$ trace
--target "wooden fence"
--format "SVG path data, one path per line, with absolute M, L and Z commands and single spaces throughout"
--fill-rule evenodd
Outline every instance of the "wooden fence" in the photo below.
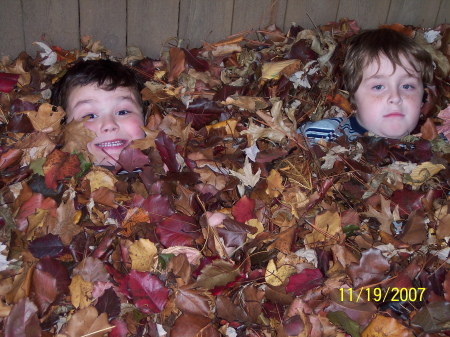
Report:
M 98 40 L 116 56 L 125 56 L 127 46 L 139 46 L 146 56 L 158 58 L 163 47 L 170 38 L 177 38 L 185 46 L 196 47 L 201 46 L 202 42 L 215 42 L 232 34 L 249 29 L 258 29 L 274 23 L 286 33 L 293 21 L 306 29 L 345 17 L 356 20 L 361 28 L 374 28 L 381 24 L 399 23 L 431 28 L 438 24 L 450 22 L 450 0 L 245 0 L 0 0 L 0 56 L 9 55 L 13 58 L 25 49 L 33 58 L 38 48 L 32 42 L 45 40 L 48 44 L 56 45 L 66 49 L 74 49 L 80 46 L 79 40 L 82 35 L 90 35 L 96 41 Z

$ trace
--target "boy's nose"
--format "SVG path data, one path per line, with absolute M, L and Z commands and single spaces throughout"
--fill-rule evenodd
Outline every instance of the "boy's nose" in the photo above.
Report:
M 117 131 L 119 128 L 119 126 L 115 119 L 110 117 L 105 117 L 101 126 L 101 131 L 104 132 L 108 132 Z
M 397 104 L 401 102 L 402 100 L 400 95 L 398 91 L 399 90 L 394 89 L 390 91 L 389 102 L 392 103 Z

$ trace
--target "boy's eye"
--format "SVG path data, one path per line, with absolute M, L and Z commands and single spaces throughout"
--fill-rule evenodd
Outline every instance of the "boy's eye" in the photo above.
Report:
M 376 90 L 380 90 L 384 87 L 381 85 L 376 85 L 372 88 Z
M 87 114 L 83 116 L 83 118 L 88 117 L 90 118 L 88 119 L 92 119 L 96 117 L 96 115 L 92 113 L 91 114 Z
M 117 115 L 125 115 L 131 113 L 127 110 L 121 110 L 117 112 Z
M 413 86 L 409 84 L 407 84 L 403 85 L 403 88 L 406 89 L 413 89 L 414 87 Z

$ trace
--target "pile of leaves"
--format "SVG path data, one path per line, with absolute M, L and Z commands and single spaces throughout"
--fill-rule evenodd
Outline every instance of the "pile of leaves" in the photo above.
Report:
M 137 71 L 145 83 L 143 98 L 149 103 L 144 137 L 123 151 L 115 167 L 94 166 L 86 146 L 93 134 L 80 123 L 64 124 L 64 110 L 49 103 L 52 86 L 78 58 L 111 58 L 109 50 L 89 37 L 83 37 L 81 49 L 66 50 L 37 41 L 44 51 L 33 58 L 23 52 L 14 61 L 4 57 L 0 66 L 1 141 L 0 158 L 0 325 L 3 336 L 310 336 L 450 336 L 450 146 L 446 136 L 450 138 L 450 24 L 428 29 L 397 24 L 390 27 L 411 36 L 431 53 L 436 66 L 434 83 L 427 88 L 428 96 L 417 131 L 400 141 L 367 136 L 351 142 L 342 138 L 333 143 L 309 144 L 296 130 L 302 123 L 335 116 L 351 116 L 352 108 L 342 87 L 341 67 L 349 40 L 361 31 L 356 22 L 344 19 L 309 30 L 294 25 L 286 34 L 274 26 L 194 48 L 168 44 L 157 61 L 144 56 L 138 48 L 129 48 L 127 58 L 117 59 Z

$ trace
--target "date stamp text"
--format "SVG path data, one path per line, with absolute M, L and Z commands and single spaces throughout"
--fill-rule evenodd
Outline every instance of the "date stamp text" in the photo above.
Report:
M 345 301 L 354 302 L 364 301 L 383 302 L 408 302 L 423 301 L 424 295 L 426 288 L 401 288 L 391 287 L 384 289 L 378 287 L 376 288 L 362 288 L 355 290 L 351 288 L 346 289 L 344 288 L 340 288 L 340 299 L 343 303 Z

